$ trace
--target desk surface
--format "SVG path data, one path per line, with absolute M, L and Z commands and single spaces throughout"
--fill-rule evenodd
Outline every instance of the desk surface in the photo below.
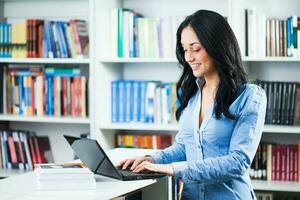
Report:
M 99 175 L 95 175 L 96 181 L 96 190 L 37 190 L 36 176 L 34 172 L 30 172 L 28 173 L 14 176 L 0 181 L 0 199 L 3 200 L 53 200 L 97 200 L 110 199 L 142 188 L 150 185 L 156 183 L 156 180 L 150 180 L 126 181 L 122 181 L 105 177 Z
M 122 181 L 98 175 L 95 175 L 96 183 L 96 190 L 37 190 L 36 176 L 34 172 L 31 172 L 20 175 L 13 176 L 2 180 L 0 180 L 0 199 L 3 200 L 104 200 L 113 198 L 145 187 L 153 184 L 157 182 L 157 181 L 153 179 L 132 181 Z M 107 151 L 108 155 L 114 164 L 126 157 L 131 157 L 154 152 L 152 151 L 141 150 L 125 149 L 113 149 L 115 150 Z

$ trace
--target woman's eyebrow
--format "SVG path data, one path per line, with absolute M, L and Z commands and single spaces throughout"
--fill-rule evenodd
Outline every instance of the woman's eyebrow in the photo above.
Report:
M 200 42 L 192 42 L 194 43 L 186 44 L 182 43 L 181 42 L 182 46 L 187 45 L 192 45 L 197 44 L 201 45 Z

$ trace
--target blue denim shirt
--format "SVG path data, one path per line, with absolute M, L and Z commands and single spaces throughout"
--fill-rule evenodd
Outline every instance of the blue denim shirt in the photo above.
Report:
M 266 107 L 266 96 L 264 90 L 258 86 L 252 84 L 248 84 L 241 90 L 239 95 L 229 107 L 229 111 L 236 115 L 236 119 L 232 120 L 225 118 L 223 114 L 219 120 L 215 118 L 213 112 L 213 104 L 209 109 L 199 129 L 199 115 L 201 103 L 201 89 L 202 79 L 197 78 L 198 92 L 190 100 L 187 106 L 182 113 L 179 122 L 179 131 L 176 136 L 174 144 L 168 148 L 151 155 L 156 163 L 172 163 L 174 171 L 174 177 L 183 179 L 184 185 L 183 199 L 199 199 L 216 200 L 220 199 L 225 200 L 238 199 L 245 200 L 256 199 L 250 180 L 249 173 L 249 169 L 260 141 L 264 123 Z

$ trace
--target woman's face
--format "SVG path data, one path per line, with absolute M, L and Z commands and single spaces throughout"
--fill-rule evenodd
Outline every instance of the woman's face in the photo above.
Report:
M 203 46 L 201 44 L 197 36 L 192 27 L 188 26 L 182 30 L 181 37 L 181 43 L 183 47 L 184 51 L 185 60 L 190 66 L 192 68 L 193 74 L 196 77 L 208 76 L 212 73 L 216 73 L 215 68 L 213 65 L 213 61 L 207 53 Z

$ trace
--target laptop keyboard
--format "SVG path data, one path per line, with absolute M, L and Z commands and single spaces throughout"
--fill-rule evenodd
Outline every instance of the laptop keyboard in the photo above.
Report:
M 129 170 L 123 170 L 119 169 L 119 172 L 124 176 L 133 176 L 142 175 L 140 173 L 136 173 Z

